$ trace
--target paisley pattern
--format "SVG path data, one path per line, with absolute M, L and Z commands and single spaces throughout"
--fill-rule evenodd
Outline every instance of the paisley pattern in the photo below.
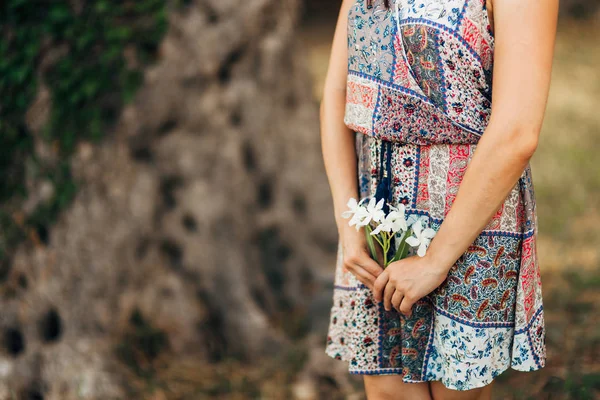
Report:
M 430 27 L 423 25 L 408 25 L 401 28 L 406 60 L 411 71 L 413 72 L 415 81 L 418 83 L 424 96 L 431 100 L 437 107 L 445 108 L 444 89 L 445 85 L 443 76 L 440 72 L 438 65 L 440 62 L 440 56 L 438 48 L 437 37 L 435 28 Z
M 426 215 L 433 229 L 438 229 L 451 207 L 490 115 L 493 56 L 493 39 L 484 0 L 392 0 L 390 10 L 383 8 L 383 0 L 373 0 L 373 8 L 367 8 L 365 0 L 357 0 L 348 15 L 348 72 L 345 122 L 355 133 L 360 197 L 373 196 L 379 180 L 382 141 L 391 142 L 391 188 L 393 203 L 406 205 L 409 214 Z M 546 359 L 545 332 L 539 263 L 537 256 L 537 218 L 531 170 L 529 164 L 508 196 L 480 234 L 452 267 L 445 281 L 435 290 L 416 304 L 409 318 L 394 310 L 386 311 L 382 304 L 375 301 L 372 292 L 344 268 L 341 242 L 338 248 L 330 323 L 325 351 L 331 357 L 348 362 L 349 372 L 355 374 L 400 374 L 405 382 L 441 381 L 448 389 L 467 390 L 484 386 L 508 368 L 529 372 L 544 367 Z

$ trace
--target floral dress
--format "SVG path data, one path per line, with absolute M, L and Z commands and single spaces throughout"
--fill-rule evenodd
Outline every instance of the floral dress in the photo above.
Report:
M 437 230 L 451 207 L 462 179 L 490 117 L 494 37 L 484 0 L 391 0 L 387 9 L 381 0 L 356 0 L 348 15 L 348 70 L 345 124 L 355 132 L 360 197 L 374 196 L 384 168 L 390 171 L 389 187 L 391 204 L 404 203 L 409 214 L 427 216 L 431 227 Z M 537 219 L 531 170 L 529 164 L 508 196 L 484 229 L 451 268 L 445 282 L 415 304 L 409 318 L 394 310 L 386 311 L 382 302 L 376 302 L 371 291 L 343 266 L 343 250 L 340 242 L 338 249 L 331 313 L 325 353 L 348 364 L 349 372 L 355 374 L 400 374 L 405 382 L 441 381 L 448 389 L 467 390 L 484 386 L 509 367 L 521 371 L 532 371 L 544 367 L 546 358 L 545 334 L 540 273 L 536 249 Z

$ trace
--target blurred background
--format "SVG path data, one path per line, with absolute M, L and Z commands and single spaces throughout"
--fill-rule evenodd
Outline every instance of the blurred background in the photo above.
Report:
M 320 147 L 318 108 L 340 1 L 298 0 L 2 0 L 0 8 L 0 399 L 363 399 L 362 377 L 349 375 L 345 364 L 324 355 L 337 242 L 337 233 Z M 541 141 L 532 163 L 538 210 L 548 353 L 547 368 L 527 374 L 510 370 L 498 377 L 497 399 L 600 399 L 599 249 L 600 245 L 600 113 L 596 110 L 600 95 L 600 5 L 597 0 L 562 0 L 552 87 Z

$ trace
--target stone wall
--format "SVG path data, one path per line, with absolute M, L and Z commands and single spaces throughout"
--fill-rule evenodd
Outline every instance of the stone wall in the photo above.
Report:
M 49 231 L 47 243 L 26 242 L 17 250 L 9 276 L 2 289 L 0 328 L 4 339 L 0 359 L 0 400 L 15 392 L 24 398 L 69 399 L 124 399 L 129 388 L 122 371 L 135 367 L 141 356 L 150 361 L 162 353 L 194 355 L 208 362 L 231 356 L 249 360 L 272 354 L 309 329 L 308 308 L 321 271 L 331 268 L 337 242 L 330 197 L 321 157 L 317 105 L 312 97 L 302 49 L 296 35 L 299 7 L 298 0 L 197 0 L 171 13 L 169 31 L 160 48 L 158 62 L 145 71 L 145 82 L 132 105 L 125 107 L 117 126 L 100 145 L 80 143 L 71 164 L 79 186 L 76 198 Z M 42 92 L 36 107 L 44 108 L 44 97 Z

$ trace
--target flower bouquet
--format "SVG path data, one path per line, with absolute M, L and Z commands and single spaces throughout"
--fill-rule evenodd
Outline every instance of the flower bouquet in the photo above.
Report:
M 365 227 L 366 240 L 372 258 L 377 260 L 375 242 L 380 245 L 383 253 L 384 268 L 393 262 L 404 258 L 408 255 L 409 247 L 417 247 L 417 255 L 423 257 L 436 231 L 427 226 L 428 217 L 411 214 L 407 219 L 404 204 L 400 204 L 396 207 L 388 203 L 389 211 L 386 215 L 384 211 L 384 198 L 378 201 L 374 198 L 365 197 L 359 202 L 354 198 L 350 198 L 347 204 L 349 209 L 341 214 L 343 218 L 350 218 L 349 225 L 355 226 L 358 231 L 361 227 Z M 393 240 L 399 236 L 400 241 L 393 256 L 387 259 Z

